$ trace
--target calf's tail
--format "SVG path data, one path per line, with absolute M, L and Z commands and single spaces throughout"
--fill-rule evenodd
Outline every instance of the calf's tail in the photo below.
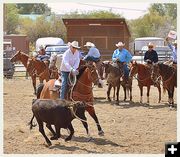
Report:
M 34 123 L 33 125 L 33 120 L 35 116 L 34 115 L 33 113 L 33 117 L 32 117 L 30 122 L 27 124 L 30 125 L 30 130 L 37 125 Z

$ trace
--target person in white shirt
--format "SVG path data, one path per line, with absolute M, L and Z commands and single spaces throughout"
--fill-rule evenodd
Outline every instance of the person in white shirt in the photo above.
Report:
M 83 46 L 87 47 L 88 51 L 89 50 L 87 54 L 83 59 L 84 60 L 88 61 L 92 61 L 96 62 L 100 60 L 100 53 L 98 49 L 96 48 L 94 44 L 90 42 L 86 42 L 86 45 Z
M 60 99 L 65 99 L 66 90 L 67 90 L 68 77 L 70 72 L 75 76 L 75 75 L 79 75 L 77 74 L 79 73 L 77 69 L 79 66 L 80 60 L 79 53 L 78 49 L 80 48 L 77 41 L 73 41 L 72 43 L 69 43 L 70 48 L 67 50 L 66 51 L 63 55 L 62 62 L 60 67 L 61 73 L 62 87 L 61 85 Z

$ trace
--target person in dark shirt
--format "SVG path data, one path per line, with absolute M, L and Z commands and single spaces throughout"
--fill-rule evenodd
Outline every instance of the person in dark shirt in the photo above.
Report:
M 147 50 L 144 57 L 144 61 L 148 64 L 157 63 L 158 61 L 158 55 L 156 51 L 152 49 L 154 48 L 154 45 L 152 43 L 149 43 L 148 46 L 148 52 Z

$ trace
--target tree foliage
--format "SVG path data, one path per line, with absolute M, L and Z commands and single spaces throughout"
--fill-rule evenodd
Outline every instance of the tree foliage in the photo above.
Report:
M 103 11 L 105 10 L 98 11 L 94 10 L 95 11 L 82 12 L 81 14 L 77 12 L 79 11 L 77 11 L 71 12 L 62 16 L 65 18 L 103 18 L 101 19 L 108 18 L 121 18 L 122 16 L 123 15 L 112 13 L 114 12 L 108 11 Z
M 45 14 L 47 15 L 51 13 L 51 9 L 49 8 L 47 4 L 41 3 L 17 3 L 16 5 L 19 11 L 17 12 L 20 14 Z
M 4 31 L 8 34 L 15 34 L 17 33 L 17 29 L 19 22 L 19 20 L 18 9 L 17 9 L 15 4 L 5 4 L 4 7 L 5 7 L 4 20 L 5 21 L 4 26 Z
M 29 38 L 30 42 L 35 42 L 38 38 L 50 36 L 55 37 L 59 37 L 65 39 L 66 33 L 65 27 L 62 21 L 62 19 L 54 14 L 53 14 L 49 17 L 50 16 L 45 16 L 43 15 L 39 17 L 34 21 L 29 18 L 21 18 L 20 22 L 19 33 L 27 34 L 27 35 Z
M 132 37 L 133 40 L 138 37 L 153 36 L 161 37 L 163 38 L 167 35 L 170 30 L 176 30 L 177 16 L 177 8 L 176 4 L 167 4 L 155 3 L 157 4 L 152 4 L 150 8 L 149 7 L 149 12 L 142 17 L 135 20 L 133 20 L 129 21 L 129 24 Z

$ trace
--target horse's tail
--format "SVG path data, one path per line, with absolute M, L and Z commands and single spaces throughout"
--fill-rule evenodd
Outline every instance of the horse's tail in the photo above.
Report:
M 37 125 L 35 124 L 33 124 L 33 120 L 35 116 L 34 115 L 33 113 L 33 117 L 32 117 L 30 122 L 27 124 L 30 125 L 30 130 Z
M 44 86 L 44 85 L 45 84 L 41 83 L 37 86 L 36 91 L 36 95 L 38 100 L 40 97 L 40 95 Z

